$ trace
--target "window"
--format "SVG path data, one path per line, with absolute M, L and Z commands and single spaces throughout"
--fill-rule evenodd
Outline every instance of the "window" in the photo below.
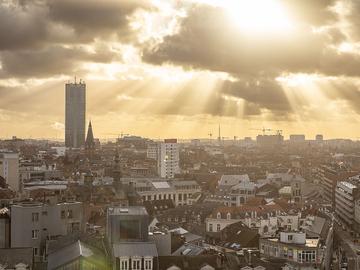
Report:
M 120 270 L 128 270 L 128 259 L 121 259 L 120 262 Z
M 213 224 L 211 222 L 209 225 L 209 232 L 213 232 Z
M 217 231 L 219 232 L 221 228 L 220 224 L 217 224 Z
M 65 214 L 65 210 L 61 210 L 61 219 L 65 219 L 66 215 Z
M 293 235 L 288 235 L 288 241 L 292 241 L 293 239 Z
M 39 230 L 32 230 L 32 239 L 38 239 L 39 234 Z
M 39 213 L 32 213 L 32 222 L 38 222 L 39 220 Z
M 145 258 L 144 261 L 144 270 L 152 270 L 152 259 L 150 258 Z
M 141 238 L 140 223 L 138 220 L 121 220 L 120 223 L 120 239 L 122 240 L 135 239 L 139 239 Z
M 219 211 L 217 214 L 217 219 L 221 219 L 221 213 Z
M 140 270 L 141 268 L 141 259 L 132 259 L 132 270 Z
M 39 255 L 38 252 L 38 248 L 34 247 L 36 248 L 33 248 L 33 256 L 38 256 Z
M 47 216 L 48 212 L 47 211 L 43 211 L 42 214 L 42 216 Z
M 227 219 L 230 220 L 231 218 L 231 214 L 229 213 L 227 213 Z
M 73 218 L 73 211 L 72 210 L 68 210 L 68 218 L 71 218 L 69 219 Z

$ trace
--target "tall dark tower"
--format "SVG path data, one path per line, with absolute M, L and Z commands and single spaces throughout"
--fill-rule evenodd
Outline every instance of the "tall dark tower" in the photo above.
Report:
M 80 80 L 78 84 L 75 79 L 75 83 L 67 83 L 65 86 L 65 97 L 66 101 L 65 108 L 65 143 L 66 147 L 75 148 L 79 148 L 84 145 L 85 137 L 85 125 L 86 103 L 86 84 Z

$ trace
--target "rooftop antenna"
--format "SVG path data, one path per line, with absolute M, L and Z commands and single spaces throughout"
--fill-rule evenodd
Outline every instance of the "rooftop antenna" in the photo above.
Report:
M 220 142 L 221 138 L 221 128 L 219 123 L 218 132 L 218 139 Z

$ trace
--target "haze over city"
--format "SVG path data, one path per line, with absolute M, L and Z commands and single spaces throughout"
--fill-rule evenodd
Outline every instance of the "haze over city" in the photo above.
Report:
M 360 270 L 360 0 L 0 0 L 0 270 Z
M 0 5 L 0 137 L 64 138 L 65 110 L 64 83 L 80 78 L 87 83 L 87 103 L 86 118 L 94 123 L 98 138 L 116 138 L 121 132 L 155 138 L 175 137 L 180 138 L 207 138 L 209 133 L 216 133 L 220 123 L 223 135 L 229 138 L 250 136 L 255 137 L 261 128 L 282 129 L 285 135 L 300 133 L 312 139 L 320 132 L 327 138 L 357 138 L 360 131 L 359 122 L 359 37 L 360 33 L 358 17 L 360 6 L 358 1 L 307 0 L 299 1 L 271 0 L 267 1 L 175 0 L 82 1 L 78 0 L 53 1 L 49 0 L 27 1 L 4 0 Z

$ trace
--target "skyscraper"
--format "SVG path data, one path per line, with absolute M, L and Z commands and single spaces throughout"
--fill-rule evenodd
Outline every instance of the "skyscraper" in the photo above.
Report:
M 86 103 L 86 84 L 80 80 L 78 84 L 75 79 L 75 83 L 67 83 L 65 86 L 65 97 L 66 101 L 65 114 L 65 143 L 66 147 L 79 148 L 84 145 L 85 137 L 85 125 Z

